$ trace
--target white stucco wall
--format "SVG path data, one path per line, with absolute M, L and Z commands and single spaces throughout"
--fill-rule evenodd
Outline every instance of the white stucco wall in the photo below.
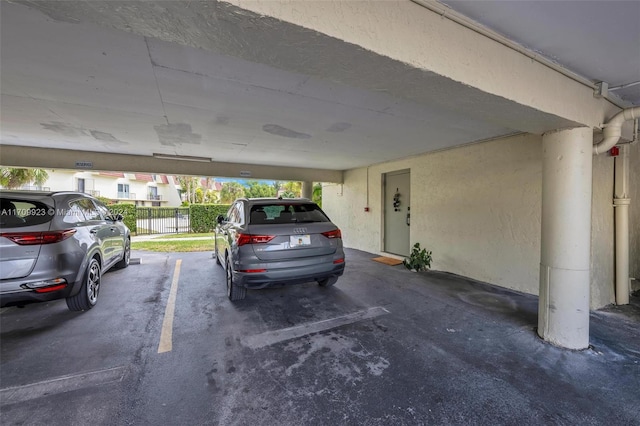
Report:
M 614 214 L 613 205 L 614 171 L 614 159 L 607 154 L 603 154 L 593 157 L 593 181 L 591 242 L 591 304 L 593 308 L 601 307 L 615 302 L 614 283 L 615 276 L 614 239 Z
M 75 171 L 66 170 L 46 170 L 49 176 L 46 182 L 43 186 L 48 188 L 53 191 L 75 191 L 76 189 L 75 179 L 76 173 Z
M 161 206 L 166 207 L 175 207 L 181 205 L 181 200 L 172 177 L 168 177 L 170 182 L 167 184 L 143 181 L 137 181 L 133 179 L 133 174 L 125 174 L 125 178 L 118 178 L 107 176 L 101 176 L 99 172 L 66 170 L 47 170 L 49 177 L 43 186 L 53 191 L 77 191 L 77 179 L 81 178 L 85 179 L 85 189 L 98 191 L 100 196 L 116 199 L 118 194 L 116 186 L 120 183 L 129 185 L 130 194 L 135 194 L 138 201 L 143 201 L 147 206 L 151 206 L 151 200 L 146 200 L 149 188 L 153 186 L 157 187 L 157 193 L 161 196 L 162 200 Z M 131 199 L 132 204 L 135 200 Z
M 630 218 L 630 275 L 636 279 L 632 283 L 633 290 L 640 290 L 640 142 L 635 142 L 630 147 L 630 177 L 629 175 L 631 205 L 629 210 Z
M 541 196 L 541 136 L 523 134 L 511 137 L 377 165 L 345 172 L 343 185 L 325 185 L 323 191 L 323 209 L 342 230 L 345 246 L 378 254 L 382 248 L 382 174 L 407 168 L 411 170 L 411 244 L 418 242 L 433 252 L 433 269 L 450 272 L 531 294 L 538 294 L 539 284 Z M 598 308 L 613 302 L 613 221 L 611 208 L 613 165 L 611 158 L 603 156 L 594 160 L 594 191 L 592 243 L 592 276 L 591 307 Z M 363 212 L 367 202 L 367 176 L 370 213 Z

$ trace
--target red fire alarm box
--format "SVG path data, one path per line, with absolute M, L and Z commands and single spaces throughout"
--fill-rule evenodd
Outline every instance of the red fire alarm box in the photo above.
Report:
M 614 157 L 619 155 L 619 148 L 616 146 L 615 146 L 610 149 L 610 156 Z

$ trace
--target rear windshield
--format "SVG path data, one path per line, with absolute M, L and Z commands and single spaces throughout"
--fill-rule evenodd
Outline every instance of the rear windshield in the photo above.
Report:
M 256 205 L 251 207 L 250 218 L 249 224 L 272 224 L 295 223 L 329 222 L 329 220 L 316 204 L 310 203 L 308 204 L 270 204 Z
M 41 202 L 3 197 L 0 200 L 1 204 L 0 213 L 0 227 L 5 228 L 24 227 L 42 224 L 51 221 L 55 213 L 54 209 Z

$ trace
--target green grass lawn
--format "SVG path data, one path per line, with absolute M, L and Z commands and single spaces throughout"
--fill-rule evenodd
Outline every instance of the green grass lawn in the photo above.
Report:
M 131 246 L 131 250 L 139 250 L 161 252 L 183 252 L 206 251 L 213 251 L 213 233 L 207 233 L 203 234 L 181 234 L 159 235 L 151 240 L 145 241 L 132 241 Z M 191 237 L 208 237 L 210 238 L 195 240 L 178 240 L 178 238 L 188 238 Z
M 189 233 L 167 234 L 162 234 L 155 236 L 154 235 L 154 239 L 169 239 L 182 238 L 205 237 L 209 237 L 213 238 L 214 234 L 213 232 L 209 233 Z

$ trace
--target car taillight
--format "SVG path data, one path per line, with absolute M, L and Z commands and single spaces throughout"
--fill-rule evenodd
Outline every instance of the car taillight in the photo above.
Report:
M 237 246 L 241 246 L 247 244 L 256 244 L 267 243 L 276 237 L 272 235 L 259 235 L 245 234 L 239 233 L 237 240 Z
M 56 243 L 64 240 L 70 237 L 76 233 L 76 229 L 69 229 L 67 230 L 40 232 L 25 232 L 3 233 L 0 236 L 4 237 L 19 245 L 35 245 Z
M 341 238 L 341 233 L 340 229 L 336 229 L 336 230 L 325 232 L 324 232 L 321 234 L 330 239 L 337 238 Z

